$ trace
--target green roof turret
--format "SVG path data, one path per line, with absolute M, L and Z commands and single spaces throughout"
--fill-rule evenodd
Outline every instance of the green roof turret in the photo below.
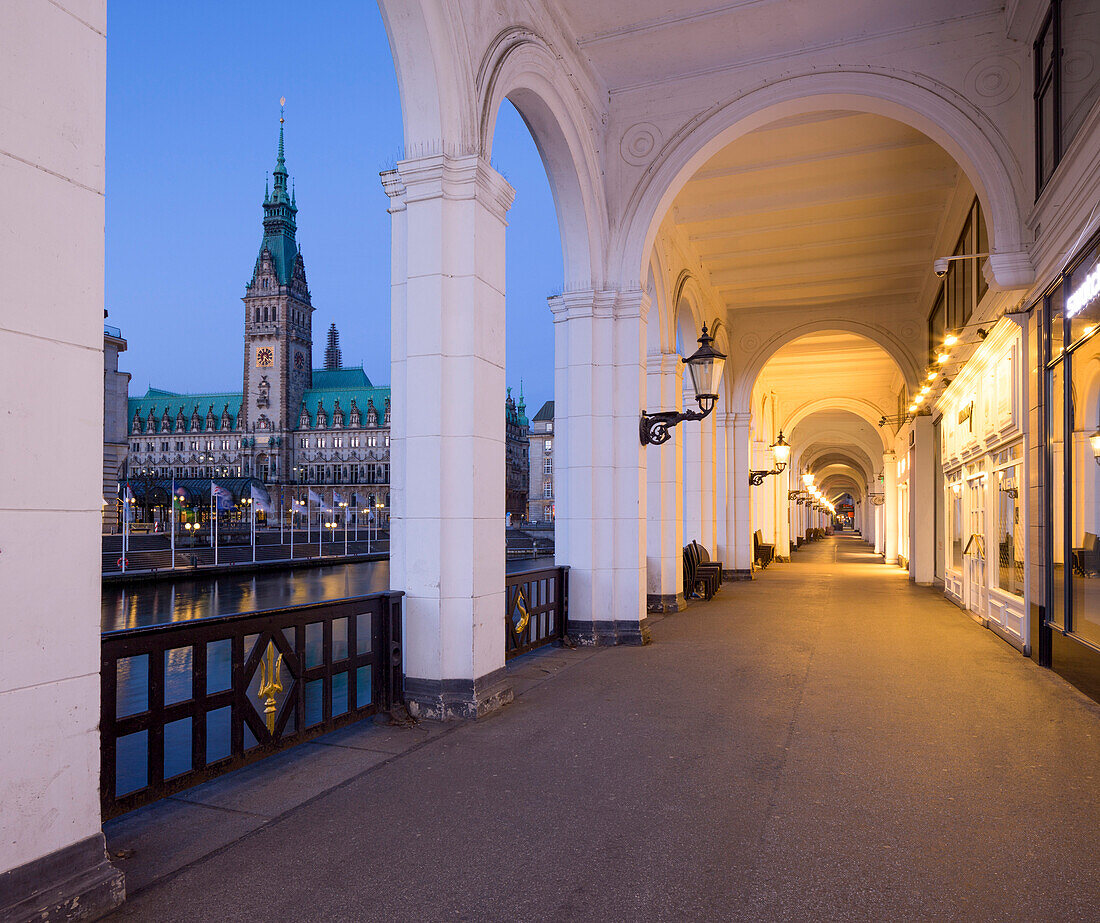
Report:
M 288 175 L 285 164 L 284 131 L 285 116 L 283 107 L 284 97 L 281 101 L 277 163 L 272 175 L 273 185 L 269 192 L 265 181 L 264 215 L 263 224 L 264 234 L 259 250 L 261 256 L 265 248 L 272 254 L 279 285 L 287 285 L 292 277 L 298 252 L 296 241 L 296 205 L 287 188 Z

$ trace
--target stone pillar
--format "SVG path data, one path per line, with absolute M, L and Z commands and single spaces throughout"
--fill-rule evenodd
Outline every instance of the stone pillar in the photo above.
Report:
M 650 446 L 645 449 L 648 487 L 647 506 L 647 612 L 679 611 L 686 607 L 683 590 L 683 452 L 682 425 L 670 429 L 671 440 L 661 446 Z M 683 362 L 677 353 L 650 354 L 647 358 L 647 411 L 681 411 L 682 405 Z
M 677 427 L 682 430 L 683 484 L 683 536 L 685 544 L 694 540 L 703 544 L 704 475 L 702 451 L 703 447 L 703 421 L 687 420 Z M 696 408 L 696 403 L 689 375 L 683 375 L 682 380 L 682 406 Z
M 0 4 L 0 60 L 5 61 L 3 141 L 0 145 L 0 197 L 4 203 L 4 288 L 0 342 L 5 413 L 0 413 L 0 619 L 0 883 L 0 920 L 74 920 L 101 917 L 123 901 L 124 877 L 108 862 L 100 817 L 100 561 L 104 446 L 104 193 L 106 29 L 106 0 L 89 0 L 78 7 L 41 0 Z M 63 445 L 59 445 L 58 411 L 64 407 Z
M 874 506 L 874 547 L 876 554 L 883 555 L 885 550 L 883 537 L 884 531 L 883 527 L 885 510 L 884 504 Z
M 910 559 L 909 566 L 910 580 L 922 586 L 931 586 L 934 580 L 934 565 L 936 549 L 935 520 L 936 492 L 940 487 L 934 483 L 934 433 L 930 415 L 920 415 L 913 420 L 914 445 L 910 455 L 909 485 Z
M 649 298 L 638 290 L 629 292 L 602 291 L 572 292 L 549 299 L 555 325 L 555 454 L 558 466 L 556 562 L 570 567 L 569 616 L 571 638 L 582 644 L 643 644 L 650 640 L 646 620 L 646 454 L 637 434 L 645 387 L 645 324 Z
M 391 543 L 397 566 L 391 573 L 391 587 L 404 590 L 406 697 L 412 712 L 442 718 L 477 717 L 511 700 L 513 694 L 504 672 L 505 446 L 503 403 L 505 392 L 505 217 L 515 191 L 482 157 L 439 154 L 402 161 L 383 181 L 392 199 L 395 256 L 391 343 L 393 360 L 391 456 Z
M 699 541 L 713 558 L 717 555 L 717 531 L 716 520 L 717 516 L 716 495 L 716 415 L 713 411 L 709 416 L 700 422 L 700 534 Z
M 775 554 L 778 561 L 790 561 L 791 545 L 791 518 L 790 509 L 793 503 L 788 498 L 790 487 L 790 466 L 772 478 L 775 482 L 775 488 L 774 507 L 776 520 L 775 541 Z
M 898 564 L 898 500 L 897 477 L 897 461 L 894 453 L 890 452 L 883 455 L 885 501 L 884 506 L 884 559 L 886 564 Z
M 748 482 L 750 466 L 750 433 L 751 413 L 727 413 L 725 417 L 727 458 L 726 519 L 725 535 L 727 546 L 719 549 L 725 576 L 731 579 L 752 579 L 753 549 L 751 515 L 751 488 Z
M 723 419 L 725 415 L 716 410 L 712 415 L 715 428 L 715 532 L 714 547 L 711 551 L 712 558 L 727 566 L 721 552 L 728 544 L 726 537 L 727 519 L 726 513 L 728 488 L 728 469 L 729 463 L 727 447 L 727 432 Z

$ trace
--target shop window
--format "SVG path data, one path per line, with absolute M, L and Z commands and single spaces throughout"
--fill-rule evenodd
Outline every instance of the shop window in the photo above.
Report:
M 1021 521 L 1022 500 L 1020 495 L 1021 487 L 1020 467 L 1018 464 L 998 471 L 997 478 L 998 498 L 995 505 L 995 533 L 997 544 L 997 559 L 998 563 L 997 586 L 1003 591 L 1022 597 L 1024 592 L 1025 537 Z
M 956 570 L 961 570 L 963 565 L 964 533 L 965 526 L 963 508 L 962 485 L 961 481 L 955 481 L 950 487 L 948 509 L 948 522 L 950 549 L 950 566 Z
M 1049 371 L 1049 415 L 1048 422 L 1049 434 L 1051 512 L 1051 561 L 1050 576 L 1052 588 L 1048 622 L 1058 629 L 1065 629 L 1065 567 L 1066 563 L 1065 544 L 1065 513 L 1066 505 L 1065 482 L 1064 393 L 1064 362 L 1059 362 Z
M 1089 437 L 1100 425 L 1100 336 L 1092 336 L 1073 348 L 1068 359 L 1071 388 L 1070 425 L 1064 450 L 1070 455 L 1066 484 L 1072 485 L 1072 495 L 1067 498 L 1071 512 L 1071 560 L 1067 562 L 1072 580 L 1070 599 L 1072 607 L 1071 632 L 1092 643 L 1100 646 L 1100 515 L 1100 467 L 1095 460 Z

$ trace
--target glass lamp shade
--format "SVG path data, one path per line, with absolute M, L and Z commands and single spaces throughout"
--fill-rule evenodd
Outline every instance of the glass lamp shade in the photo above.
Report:
M 791 447 L 785 440 L 781 430 L 776 443 L 770 446 L 775 462 L 779 468 L 784 468 L 787 464 L 790 457 Z
M 716 400 L 719 394 L 719 388 L 726 355 L 713 348 L 713 338 L 708 334 L 706 324 L 698 341 L 701 346 L 689 357 L 683 359 L 689 370 L 696 399 L 701 403 L 706 399 Z
M 814 476 L 812 473 L 806 472 L 808 473 L 803 474 L 802 479 L 805 486 L 812 491 Z
M 1096 459 L 1100 460 L 1100 430 L 1097 430 L 1089 436 L 1090 443 L 1093 454 Z

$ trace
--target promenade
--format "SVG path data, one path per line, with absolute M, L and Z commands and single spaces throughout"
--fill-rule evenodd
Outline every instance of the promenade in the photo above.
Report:
M 747 583 L 727 583 L 716 598 L 655 622 L 647 648 L 552 649 L 511 663 L 516 702 L 477 724 L 352 727 L 106 824 L 108 844 L 128 879 L 129 901 L 110 919 L 202 921 L 415 920 L 1095 920 L 1100 902 L 1100 707 L 978 625 L 932 590 L 912 587 L 899 569 L 885 567 L 857 537 L 836 537 L 809 546 Z

